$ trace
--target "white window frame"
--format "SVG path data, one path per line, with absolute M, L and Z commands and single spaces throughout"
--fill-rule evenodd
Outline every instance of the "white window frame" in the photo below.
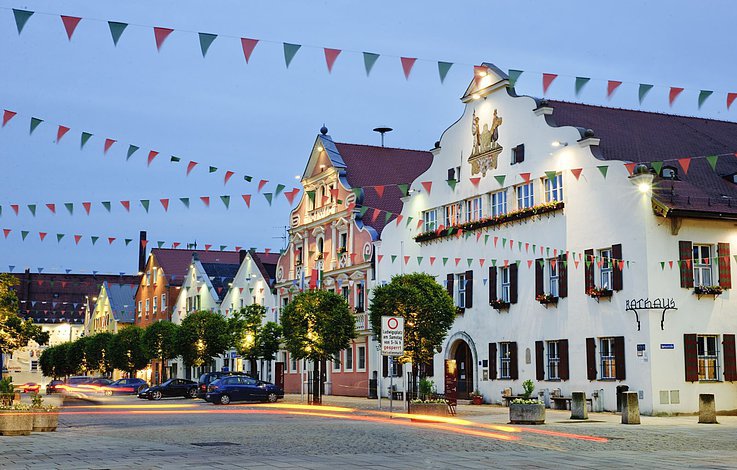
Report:
M 482 196 L 478 196 L 471 199 L 465 200 L 466 210 L 466 222 L 472 222 L 481 220 L 483 217 L 483 200 Z
M 367 364 L 366 345 L 356 345 L 356 370 L 360 372 L 364 372 L 367 368 Z M 363 355 L 363 366 L 361 366 L 361 351 Z
M 343 362 L 342 359 L 343 353 L 344 352 L 340 351 L 337 358 L 333 359 L 332 364 L 332 371 L 335 372 L 341 372 L 341 366 Z
M 712 382 L 720 381 L 719 344 L 720 335 L 697 335 L 698 378 L 699 381 Z M 714 344 L 709 344 L 711 339 Z
M 463 205 L 461 202 L 457 202 L 444 206 L 444 214 L 445 228 L 460 224 L 463 219 L 462 215 L 463 211 Z
M 153 299 L 152 306 L 152 315 L 157 315 L 158 311 L 158 305 L 157 296 L 153 296 L 152 301 Z
M 354 362 L 353 345 L 351 345 L 346 349 L 344 351 L 344 355 L 343 372 L 353 372 L 354 368 Z
M 466 273 L 455 274 L 454 284 L 456 285 L 455 299 L 455 303 L 458 308 L 465 308 L 466 302 Z
M 438 229 L 437 220 L 437 209 L 432 209 L 423 212 L 424 230 L 427 231 L 434 231 Z
M 138 302 L 138 318 L 141 318 L 142 316 L 142 302 L 140 299 Z
M 355 292 L 355 308 L 359 308 L 365 310 L 365 289 L 363 283 L 357 281 Z
M 167 308 L 167 298 L 165 293 L 162 293 L 161 296 L 161 303 L 160 308 L 162 312 L 165 312 Z
M 560 380 L 560 359 L 559 340 L 546 341 L 547 375 L 547 380 L 553 381 Z
M 511 342 L 499 342 L 499 356 L 500 372 L 499 379 L 511 379 Z
M 517 209 L 523 209 L 530 208 L 534 206 L 534 182 L 530 181 L 529 183 L 523 184 L 516 187 L 517 205 Z
M 615 342 L 615 338 L 611 337 L 606 337 L 602 338 L 599 338 L 599 353 L 600 359 L 599 363 L 601 372 L 601 380 L 609 380 L 616 379 L 616 371 Z
M 560 261 L 556 258 L 548 259 L 548 292 L 551 296 L 555 297 L 559 297 L 559 283 L 560 267 L 559 265 Z
M 511 270 L 509 267 L 505 267 L 500 270 L 500 296 L 499 300 L 506 302 L 510 302 L 511 284 Z
M 713 285 L 713 264 L 711 255 L 714 251 L 713 246 L 708 244 L 693 244 L 693 272 L 694 286 L 696 287 Z
M 145 316 L 147 317 L 149 316 L 150 308 L 150 299 L 147 298 L 145 302 Z
M 289 356 L 290 362 L 289 366 L 290 368 L 290 372 L 294 373 L 298 372 L 298 361 L 295 356 L 290 353 Z
M 506 189 L 495 192 L 490 194 L 491 200 L 491 216 L 496 217 L 501 216 L 507 213 L 507 193 Z
M 607 248 L 599 250 L 599 259 L 601 260 L 600 277 L 599 276 L 600 283 L 599 287 L 601 288 L 612 289 L 613 277 L 613 273 L 612 248 Z
M 349 286 L 345 284 L 341 286 L 341 295 L 348 304 L 350 297 L 350 290 Z
M 553 179 L 545 178 L 544 180 L 545 198 L 546 202 L 555 202 L 553 201 L 562 202 L 563 200 L 563 183 L 562 174 L 557 174 Z

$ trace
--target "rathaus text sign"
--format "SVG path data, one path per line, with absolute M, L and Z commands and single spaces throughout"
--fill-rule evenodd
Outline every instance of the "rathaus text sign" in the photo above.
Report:
M 396 316 L 382 316 L 381 341 L 381 351 L 382 355 L 391 356 L 401 356 L 404 352 L 404 318 Z

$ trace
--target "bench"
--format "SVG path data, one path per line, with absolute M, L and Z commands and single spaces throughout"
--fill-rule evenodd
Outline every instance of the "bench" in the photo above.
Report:
M 562 410 L 571 410 L 571 405 L 572 397 L 549 397 L 553 404 L 552 408 Z M 587 405 L 590 411 L 594 411 L 593 410 L 592 398 L 586 398 Z

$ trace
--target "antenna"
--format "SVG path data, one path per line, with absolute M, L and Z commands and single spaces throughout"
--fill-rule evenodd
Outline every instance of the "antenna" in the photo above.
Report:
M 282 239 L 284 244 L 284 247 L 285 251 L 288 246 L 288 231 L 289 227 L 290 226 L 287 225 L 283 226 L 278 226 L 273 228 L 283 229 L 283 235 L 274 237 L 271 238 L 275 238 Z
M 385 133 L 393 131 L 393 129 L 389 127 L 378 127 L 373 129 L 374 132 L 377 132 L 381 134 L 381 146 L 384 147 L 384 135 Z

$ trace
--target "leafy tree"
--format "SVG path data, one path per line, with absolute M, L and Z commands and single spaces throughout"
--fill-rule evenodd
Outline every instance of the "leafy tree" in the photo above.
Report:
M 152 358 L 157 358 L 160 363 L 160 382 L 166 381 L 165 374 L 165 369 L 164 365 L 165 361 L 177 357 L 176 342 L 177 333 L 179 327 L 169 321 L 161 321 L 150 324 L 144 331 L 143 336 L 143 344 L 148 356 Z
M 72 342 L 65 342 L 54 347 L 55 351 L 52 357 L 55 365 L 55 369 L 58 376 L 65 377 L 74 375 L 76 371 L 76 367 L 68 361 L 70 357 L 69 351 L 71 347 Z
M 263 361 L 270 361 L 275 359 L 276 355 L 280 348 L 282 337 L 282 326 L 274 322 L 268 322 L 263 325 L 258 334 L 256 340 L 258 347 L 258 356 L 261 360 L 261 371 L 263 371 Z
M 321 290 L 314 290 L 298 294 L 294 300 L 285 307 L 282 314 L 282 324 L 286 348 L 292 356 L 298 359 L 308 359 L 313 361 L 317 378 L 313 392 L 317 403 L 321 402 L 320 397 L 323 379 L 323 373 L 319 372 L 325 361 L 337 358 L 341 350 L 345 349 L 350 346 L 351 340 L 356 337 L 354 316 L 351 312 L 347 303 L 343 297 L 335 293 Z
M 59 364 L 57 359 L 58 351 L 57 347 L 48 347 L 42 351 L 41 355 L 39 359 L 39 365 L 41 369 L 43 375 L 47 377 L 57 378 L 63 375 L 59 373 L 58 368 Z
M 143 343 L 143 329 L 135 325 L 131 325 L 120 330 L 112 339 L 109 346 L 110 360 L 111 364 L 114 368 L 128 372 L 130 377 L 134 376 L 136 371 L 144 368 L 148 365 L 150 358 L 146 353 Z
M 217 313 L 206 311 L 198 311 L 190 314 L 182 320 L 176 339 L 176 351 L 183 359 L 187 366 L 200 366 L 213 357 L 220 355 L 226 351 L 231 343 L 231 337 L 226 319 Z
M 381 316 L 401 316 L 405 319 L 404 354 L 399 358 L 400 362 L 411 362 L 413 366 L 413 383 L 417 383 L 418 366 L 431 360 L 435 351 L 443 342 L 456 317 L 456 309 L 452 299 L 445 289 L 438 284 L 432 276 L 422 273 L 414 273 L 394 276 L 389 284 L 376 287 L 370 306 L 370 318 L 374 335 L 381 338 Z
M 108 375 L 112 372 L 113 368 L 111 364 L 110 345 L 112 339 L 114 335 L 108 332 L 103 332 L 87 337 L 85 344 L 85 354 L 87 366 L 89 370 L 98 371 L 104 375 Z
M 257 340 L 266 314 L 266 308 L 258 304 L 250 304 L 236 312 L 227 321 L 231 344 L 236 350 L 241 355 L 249 360 L 251 373 L 256 370 L 256 360 L 259 356 L 259 345 Z
M 86 358 L 86 346 L 89 341 L 89 337 L 82 337 L 70 343 L 66 351 L 66 360 L 70 367 L 74 367 L 73 375 L 82 374 L 88 370 Z

